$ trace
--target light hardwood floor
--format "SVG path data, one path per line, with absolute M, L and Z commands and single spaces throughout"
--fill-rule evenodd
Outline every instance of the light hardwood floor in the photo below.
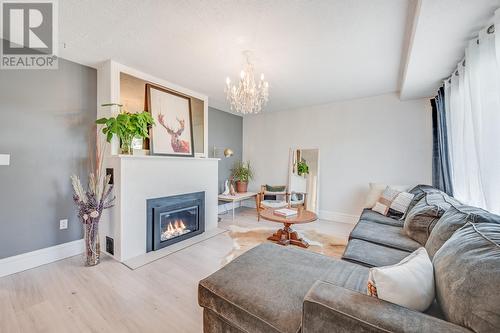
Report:
M 104 255 L 101 264 L 95 267 L 83 267 L 81 255 L 5 277 L 0 279 L 0 333 L 21 332 L 202 332 L 202 311 L 197 302 L 197 282 L 222 267 L 223 258 L 232 250 L 233 241 L 225 232 L 214 237 L 184 249 L 133 271 Z M 251 228 L 256 226 L 279 227 L 274 222 L 256 222 L 254 209 L 240 209 L 234 224 Z M 322 221 L 300 227 L 333 231 L 339 236 L 346 238 L 352 226 L 347 224 Z M 230 215 L 223 215 L 220 227 L 226 227 L 231 224 Z

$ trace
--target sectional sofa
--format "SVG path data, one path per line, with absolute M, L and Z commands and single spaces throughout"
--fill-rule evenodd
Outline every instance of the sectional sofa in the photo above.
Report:
M 367 209 L 363 211 L 359 221 L 351 233 L 348 244 L 341 260 L 295 248 L 266 243 L 253 248 L 199 283 L 198 295 L 199 305 L 203 307 L 204 332 L 413 332 L 500 332 L 500 217 L 478 208 L 461 205 L 457 200 L 430 186 L 420 185 L 409 191 L 415 195 L 407 214 L 399 219 L 387 217 Z M 426 312 L 420 313 L 367 295 L 367 281 L 370 267 L 390 265 L 397 263 L 423 245 L 426 249 L 434 265 L 436 299 Z

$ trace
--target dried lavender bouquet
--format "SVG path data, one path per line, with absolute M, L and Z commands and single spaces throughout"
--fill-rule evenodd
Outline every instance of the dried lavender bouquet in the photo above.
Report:
M 104 175 L 102 161 L 104 149 L 97 150 L 95 164 L 90 159 L 91 171 L 89 175 L 88 188 L 85 190 L 79 177 L 75 175 L 71 176 L 71 180 L 73 188 L 73 199 L 77 207 L 78 213 L 77 215 L 84 226 L 85 236 L 85 250 L 86 264 L 90 266 L 95 265 L 99 262 L 100 253 L 100 249 L 98 231 L 98 225 L 103 211 L 114 206 L 115 197 L 111 195 L 113 186 L 109 184 L 110 176 Z

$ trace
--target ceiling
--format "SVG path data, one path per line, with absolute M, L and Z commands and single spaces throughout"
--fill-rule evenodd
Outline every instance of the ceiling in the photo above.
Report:
M 417 2 L 410 40 L 408 57 L 405 61 L 406 71 L 403 73 L 400 92 L 402 99 L 411 99 L 435 95 L 437 88 L 442 85 L 442 80 L 450 75 L 464 56 L 464 50 L 469 40 L 477 36 L 477 32 L 486 26 L 492 20 L 495 9 L 500 8 L 500 0 L 423 0 Z
M 235 80 L 244 62 L 242 51 L 251 49 L 256 72 L 263 72 L 270 84 L 270 100 L 266 111 L 276 111 L 401 91 L 403 98 L 419 98 L 433 95 L 439 81 L 448 74 L 462 55 L 466 40 L 500 4 L 500 0 L 299 0 L 220 0 L 204 1 L 196 0 L 174 1 L 148 0 L 65 0 L 59 2 L 59 25 L 60 55 L 69 60 L 95 67 L 101 62 L 110 59 L 207 95 L 211 106 L 228 111 L 223 91 L 226 75 Z

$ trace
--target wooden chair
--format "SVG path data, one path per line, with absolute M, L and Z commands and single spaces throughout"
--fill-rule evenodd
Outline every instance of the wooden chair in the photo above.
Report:
M 277 209 L 281 208 L 290 207 L 290 195 L 287 190 L 287 185 L 274 186 L 266 185 L 262 185 L 260 191 L 256 197 L 256 205 L 258 221 L 260 221 L 260 211 L 266 208 L 272 208 Z

